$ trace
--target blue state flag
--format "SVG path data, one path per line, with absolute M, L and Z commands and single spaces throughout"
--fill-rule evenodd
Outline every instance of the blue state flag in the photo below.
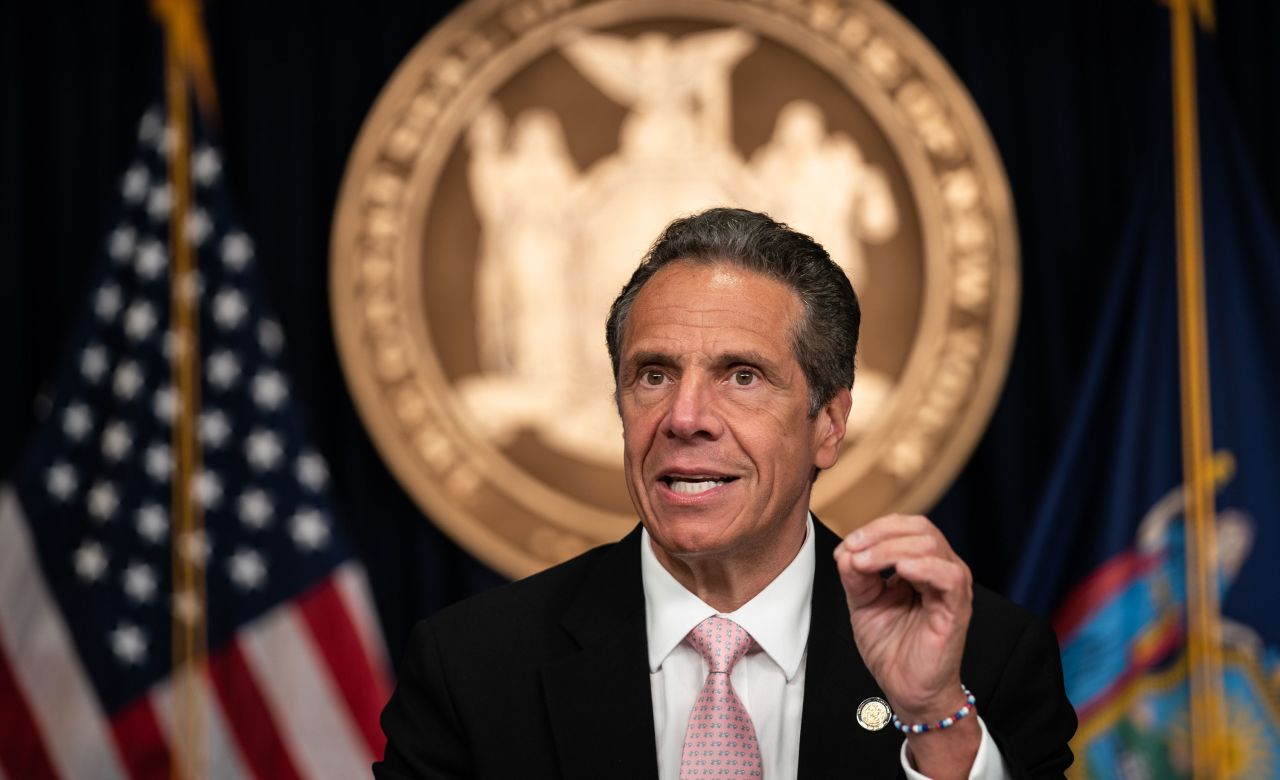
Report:
M 1080 717 L 1073 776 L 1085 778 L 1191 777 L 1191 712 L 1188 680 L 1186 538 L 1183 513 L 1182 418 L 1179 378 L 1178 306 L 1171 114 L 1163 84 L 1156 87 L 1162 106 L 1152 114 L 1152 147 L 1128 213 L 1124 241 L 1116 248 L 1109 294 L 1073 418 L 1040 504 L 1012 596 L 1053 618 L 1061 646 L 1068 693 Z M 1274 605 L 1280 590 L 1280 404 L 1280 246 L 1220 82 L 1211 42 L 1202 39 L 1199 81 L 1200 156 L 1209 368 L 1217 509 L 1218 580 L 1221 596 L 1225 741 L 1216 761 L 1228 777 L 1280 778 L 1280 612 Z

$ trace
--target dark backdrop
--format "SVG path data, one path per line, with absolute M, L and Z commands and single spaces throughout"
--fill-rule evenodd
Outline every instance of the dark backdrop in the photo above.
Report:
M 1076 396 L 1138 168 L 1152 143 L 1152 112 L 1168 114 L 1168 11 L 1151 0 L 1072 2 L 903 0 L 892 4 L 936 45 L 969 89 L 991 128 L 1012 184 L 1022 245 L 1024 291 L 1017 344 L 1006 388 L 988 430 L 960 477 L 932 513 L 982 583 L 1006 589 Z M 223 113 L 223 145 L 228 175 L 246 226 L 254 237 L 269 297 L 285 328 L 296 392 L 318 447 L 330 461 L 337 506 L 369 571 L 389 645 L 397 656 L 414 619 L 501 581 L 438 532 L 388 474 L 358 419 L 340 371 L 330 328 L 327 267 L 330 220 L 346 158 L 366 113 L 400 59 L 451 7 L 413 0 L 368 0 L 340 3 L 208 1 L 206 16 Z M 160 39 L 143 0 L 132 2 L 58 3 L 5 2 L 0 22 L 0 473 L 7 477 L 33 425 L 32 404 L 52 370 L 104 238 L 142 109 L 158 94 Z M 1215 44 L 1231 110 L 1262 183 L 1273 223 L 1280 222 L 1280 6 L 1267 0 L 1219 0 Z

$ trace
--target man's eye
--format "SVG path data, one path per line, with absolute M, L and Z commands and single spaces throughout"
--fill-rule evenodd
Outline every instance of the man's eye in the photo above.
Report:
M 653 370 L 644 372 L 644 381 L 649 385 L 655 386 L 663 384 L 665 380 L 665 376 L 661 371 Z
M 733 381 L 739 386 L 748 386 L 754 383 L 756 379 L 756 375 L 755 372 L 748 370 L 739 370 L 733 373 Z

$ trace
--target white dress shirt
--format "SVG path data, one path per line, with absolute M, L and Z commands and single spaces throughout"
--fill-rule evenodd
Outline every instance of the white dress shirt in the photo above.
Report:
M 809 516 L 804 544 L 795 559 L 760 593 L 736 611 L 722 615 L 735 621 L 751 635 L 757 645 L 734 666 L 730 681 L 753 721 L 760 747 L 765 780 L 794 780 L 797 774 L 805 672 L 815 560 L 813 521 Z M 688 718 L 708 671 L 702 655 L 684 641 L 690 630 L 706 618 L 719 613 L 685 588 L 660 564 L 653 550 L 646 530 L 641 539 L 641 568 L 645 600 L 648 651 L 659 780 L 678 780 Z M 1008 774 L 997 747 L 979 718 L 983 738 L 969 780 L 1007 780 Z M 899 758 L 909 779 L 928 780 L 911 766 L 905 740 Z

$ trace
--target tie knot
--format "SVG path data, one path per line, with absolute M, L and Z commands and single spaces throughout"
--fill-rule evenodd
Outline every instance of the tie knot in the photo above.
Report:
M 711 673 L 729 673 L 740 658 L 746 654 L 750 648 L 753 640 L 748 632 L 732 620 L 718 616 L 711 616 L 694 627 L 688 635 L 688 642 L 707 660 Z

